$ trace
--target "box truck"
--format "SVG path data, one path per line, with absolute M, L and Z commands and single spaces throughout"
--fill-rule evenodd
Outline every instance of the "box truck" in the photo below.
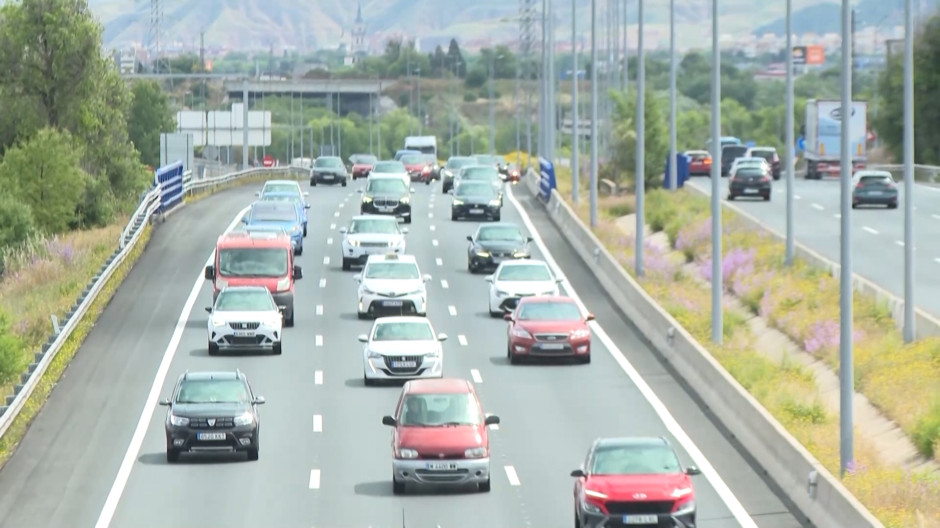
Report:
M 832 100 L 814 100 L 806 102 L 804 130 L 804 157 L 806 161 L 805 179 L 820 179 L 825 175 L 839 176 L 841 169 L 841 140 L 842 110 L 840 101 Z M 852 101 L 849 126 L 851 157 L 854 171 L 864 169 L 867 158 L 867 101 Z

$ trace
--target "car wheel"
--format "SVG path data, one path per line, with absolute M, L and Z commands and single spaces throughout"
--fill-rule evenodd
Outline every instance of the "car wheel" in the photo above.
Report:
M 764 201 L 769 201 L 771 200 L 771 196 L 769 193 L 763 197 L 764 199 Z
M 307 238 L 308 230 L 306 224 L 303 228 L 303 237 Z
M 395 480 L 393 475 L 393 481 L 392 479 L 393 487 L 393 494 L 397 495 L 401 495 L 405 493 L 406 489 L 405 488 L 405 483 Z
M 344 258 L 343 257 L 342 265 L 342 269 L 345 271 L 349 271 L 351 268 L 351 264 L 350 259 Z
M 581 526 L 580 519 L 576 511 L 574 518 L 574 528 L 581 528 Z
M 489 477 L 488 477 L 486 481 L 478 484 L 478 488 L 480 492 L 484 492 L 484 493 L 492 491 L 491 490 L 491 481 Z
M 374 386 L 375 384 L 375 380 L 370 379 L 365 376 L 365 373 L 363 376 L 363 382 L 365 386 Z
M 412 217 L 410 216 L 404 218 L 404 223 L 407 224 L 411 224 L 412 222 Z
M 898 205 L 897 203 L 892 203 L 888 205 L 888 209 L 897 209 Z
M 210 341 L 207 346 L 208 350 L 208 354 L 211 356 L 217 355 L 219 351 L 219 345 L 216 343 Z
M 457 221 L 458 219 L 458 215 L 454 212 L 452 210 L 451 219 L 453 221 Z
M 854 209 L 858 209 L 857 208 L 859 204 L 853 202 L 852 204 L 852 208 Z
M 367 314 L 359 312 L 357 314 L 358 319 L 363 320 L 367 319 Z
M 282 353 L 282 342 L 278 342 L 273 345 L 273 350 L 272 350 L 274 355 L 281 355 Z
M 168 463 L 174 463 L 178 462 L 180 456 L 180 452 L 176 450 L 172 449 L 167 449 L 166 454 L 166 459 Z
M 585 357 L 583 357 L 579 358 L 579 363 L 584 364 L 590 364 L 591 362 L 591 357 L 590 353 Z
M 299 246 L 295 252 L 295 255 L 299 256 L 303 254 L 303 247 L 301 246 Z
M 249 448 L 247 451 L 247 460 L 252 461 L 257 461 L 259 458 L 259 449 L 255 448 Z
M 310 181 L 310 185 L 311 187 L 315 187 L 316 185 L 316 181 L 315 179 L 311 179 Z
M 734 195 L 729 193 L 727 197 L 727 200 L 730 201 L 734 201 L 735 197 Z
M 345 178 L 342 182 L 342 187 L 346 187 L 347 186 L 347 182 Z
M 291 308 L 290 315 L 285 317 L 284 320 L 284 326 L 289 327 L 293 327 L 294 325 L 294 312 Z
M 517 355 L 513 353 L 511 349 L 507 345 L 507 354 L 511 365 L 517 365 L 520 363 L 520 359 Z

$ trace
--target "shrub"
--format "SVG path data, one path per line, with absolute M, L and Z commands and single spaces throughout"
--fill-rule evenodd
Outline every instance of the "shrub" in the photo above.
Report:
M 471 102 L 476 102 L 478 98 L 477 94 L 468 91 L 464 93 L 463 100 L 466 102 L 473 103 Z
M 678 214 L 678 210 L 669 193 L 660 189 L 655 189 L 646 193 L 645 210 L 646 221 L 652 231 L 656 232 L 663 231 L 668 223 L 674 219 Z
M 15 379 L 25 368 L 25 356 L 23 353 L 23 344 L 22 339 L 15 335 L 10 327 L 8 316 L 0 311 L 0 385 L 4 385 L 9 383 Z
M 487 80 L 487 72 L 480 68 L 474 68 L 467 72 L 465 82 L 466 87 L 470 89 L 477 89 L 483 87 Z
M 929 412 L 920 418 L 917 423 L 912 432 L 912 439 L 919 452 L 929 457 L 933 457 L 938 453 L 937 449 L 940 445 L 940 403 L 935 403 L 931 405 Z

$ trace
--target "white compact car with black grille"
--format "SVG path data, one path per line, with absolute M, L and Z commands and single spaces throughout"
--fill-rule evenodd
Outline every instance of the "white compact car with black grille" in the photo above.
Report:
M 443 377 L 443 351 L 442 342 L 448 338 L 445 334 L 436 334 L 429 320 L 423 317 L 412 317 L 395 316 L 376 318 L 370 333 L 358 336 L 359 341 L 365 344 L 363 350 L 363 376 L 365 385 L 372 385 L 381 380 L 400 380 Z
M 490 283 L 489 294 L 489 309 L 490 315 L 496 317 L 515 310 L 520 298 L 528 296 L 556 296 L 560 295 L 559 284 L 562 280 L 555 277 L 548 265 L 544 262 L 539 260 L 503 260 L 492 275 L 487 276 L 486 280 Z
M 339 230 L 344 236 L 342 242 L 342 258 L 343 270 L 348 270 L 354 265 L 364 265 L 370 255 L 395 253 L 400 255 L 405 253 L 405 239 L 404 235 L 408 233 L 408 228 L 400 228 L 397 219 L 393 217 L 378 215 L 359 215 L 353 217 L 348 228 L 344 227 Z
M 361 273 L 354 278 L 359 282 L 358 295 L 358 315 L 361 320 L 370 317 L 405 315 L 427 316 L 427 296 L 426 283 L 432 279 L 430 275 L 421 275 L 419 268 L 413 255 L 400 255 L 392 253 L 385 255 L 370 255 Z
M 249 350 L 256 351 L 269 351 L 275 354 L 282 354 L 282 337 L 283 315 L 267 288 L 258 286 L 234 286 L 225 288 L 219 293 L 214 305 L 205 309 L 210 314 L 208 322 L 208 353 L 213 356 L 221 351 Z

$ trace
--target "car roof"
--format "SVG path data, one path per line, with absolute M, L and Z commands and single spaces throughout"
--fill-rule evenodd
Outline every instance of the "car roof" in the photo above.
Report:
M 292 247 L 290 237 L 285 232 L 281 233 L 275 232 L 259 232 L 257 231 L 253 233 L 242 231 L 226 233 L 220 236 L 217 242 L 217 247 L 221 249 L 271 248 L 288 249 Z
M 422 322 L 431 325 L 430 321 L 427 317 L 405 316 L 387 316 L 375 319 L 374 326 L 381 324 L 407 323 Z
M 500 263 L 500 267 L 514 267 L 533 266 L 546 267 L 549 265 L 547 263 L 541 260 L 535 259 L 513 259 L 511 260 L 505 260 Z
M 401 175 L 398 173 L 378 173 L 372 172 L 367 180 L 391 180 L 402 181 Z
M 389 261 L 409 263 L 417 263 L 414 255 L 401 255 L 393 253 L 382 255 L 370 255 L 367 260 L 366 264 L 377 262 L 385 262 Z
M 749 147 L 743 145 L 737 144 L 733 144 L 735 145 L 726 145 L 722 147 L 722 150 L 729 149 L 737 149 L 742 151 L 746 151 Z
M 297 209 L 295 205 L 282 202 L 262 200 L 257 200 L 251 204 L 252 210 L 256 207 L 266 208 L 271 209 L 282 209 L 294 211 Z
M 298 182 L 294 180 L 285 180 L 281 179 L 283 180 L 269 180 L 264 183 L 265 187 L 271 184 L 291 184 L 295 185 L 299 187 L 299 182 Z
M 403 392 L 409 394 L 473 394 L 473 389 L 468 380 L 457 378 L 439 378 L 437 379 L 425 379 L 411 380 L 405 383 L 403 388 Z
M 663 437 L 611 437 L 607 438 L 597 438 L 594 443 L 595 448 L 640 447 L 666 446 L 672 448 L 671 444 Z
M 552 302 L 573 304 L 577 306 L 577 304 L 573 298 L 561 295 L 557 296 L 545 295 L 547 296 L 529 296 L 521 297 L 517 305 L 543 303 Z
M 356 215 L 351 218 L 351 221 L 364 220 L 373 220 L 391 222 L 398 223 L 397 218 L 387 215 L 371 215 L 367 214 L 365 215 Z
M 234 371 L 206 371 L 186 372 L 179 378 L 182 380 L 195 380 L 199 381 L 218 380 L 239 380 L 247 381 L 246 376 L 239 370 Z
M 319 156 L 315 159 L 318 160 L 324 159 L 325 160 L 329 159 L 336 160 L 340 160 L 341 162 L 341 156 L 325 155 L 323 156 Z
M 239 285 L 237 286 L 228 286 L 222 289 L 220 293 L 230 292 L 251 291 L 262 291 L 266 292 L 270 291 L 265 286 L 253 285 Z
M 776 151 L 776 148 L 771 146 L 759 146 L 757 147 L 752 147 L 748 150 L 753 151 Z
M 893 175 L 888 171 L 874 170 L 863 170 L 855 173 L 853 177 L 859 178 L 865 176 L 885 177 L 889 177 L 893 179 Z

